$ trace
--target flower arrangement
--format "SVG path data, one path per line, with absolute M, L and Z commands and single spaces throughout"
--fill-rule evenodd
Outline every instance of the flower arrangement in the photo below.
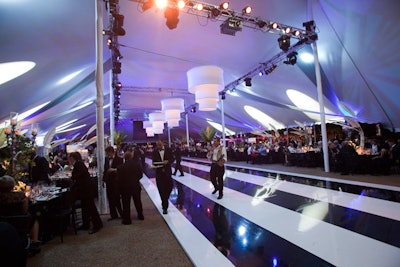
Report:
M 21 192 L 26 192 L 30 190 L 30 186 L 27 186 L 24 182 L 20 181 L 17 181 L 15 185 L 13 190 L 14 192 L 18 192 L 23 191 Z

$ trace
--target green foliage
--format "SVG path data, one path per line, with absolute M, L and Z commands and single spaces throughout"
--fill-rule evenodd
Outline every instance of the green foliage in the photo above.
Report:
M 207 126 L 207 127 L 204 131 L 204 129 L 201 130 L 201 134 L 200 134 L 204 141 L 205 142 L 210 142 L 212 141 L 214 137 L 216 132 L 215 128 L 213 128 L 209 126 Z
M 35 151 L 35 147 L 32 143 L 32 140 L 25 135 L 17 136 L 15 140 L 15 150 L 16 154 L 14 159 L 15 161 L 15 169 L 16 170 L 12 171 L 12 163 L 11 165 L 12 152 L 11 147 L 6 144 L 0 148 L 0 163 L 2 167 L 8 175 L 12 176 L 17 181 L 24 177 L 28 175 L 27 169 L 31 163 L 31 156 Z M 6 141 L 5 134 L 0 132 L 0 139 Z
M 114 131 L 114 144 L 118 146 L 124 143 L 127 137 L 127 136 L 124 132 L 123 130 L 118 130 L 120 131 Z

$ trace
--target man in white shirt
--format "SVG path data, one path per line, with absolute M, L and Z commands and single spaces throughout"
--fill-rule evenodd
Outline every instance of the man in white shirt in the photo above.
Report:
M 227 155 L 225 147 L 220 144 L 220 138 L 219 138 L 214 139 L 214 140 L 212 149 L 210 150 L 208 154 L 208 158 L 212 161 L 210 172 L 210 179 L 214 187 L 214 191 L 211 193 L 214 194 L 218 191 L 219 193 L 218 199 L 222 199 L 223 195 L 223 178 L 225 171 L 224 164 L 226 163 L 227 159 Z

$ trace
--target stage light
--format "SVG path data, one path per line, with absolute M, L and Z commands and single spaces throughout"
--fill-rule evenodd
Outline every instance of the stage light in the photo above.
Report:
M 121 72 L 121 62 L 113 62 L 113 66 L 112 71 L 113 74 L 120 74 Z
M 222 34 L 226 34 L 230 35 L 235 36 L 236 32 L 241 31 L 242 31 L 243 24 L 241 20 L 237 18 L 228 18 L 227 20 L 220 25 L 220 31 Z
M 268 23 L 262 20 L 257 20 L 256 23 L 257 24 L 259 28 L 264 28 L 267 24 Z
M 120 96 L 121 94 L 119 89 L 115 88 L 113 92 L 114 94 L 114 96 Z
M 287 35 L 288 34 L 291 32 L 291 28 L 290 27 L 286 27 L 284 31 Z
M 244 79 L 245 83 L 245 84 L 247 87 L 251 87 L 252 85 L 251 79 L 252 80 L 250 77 L 248 77 Z
M 198 11 L 202 11 L 204 7 L 203 4 L 199 3 L 195 5 L 194 8 Z
M 212 8 L 211 11 L 211 17 L 214 18 L 218 17 L 220 15 L 221 11 L 217 8 Z
M 260 77 L 263 76 L 264 73 L 261 69 L 258 74 Z
M 229 2 L 224 2 L 220 4 L 220 8 L 226 10 L 229 8 Z
M 225 100 L 226 98 L 226 93 L 225 92 L 221 92 L 220 94 L 221 96 L 221 100 Z
M 114 47 L 113 50 L 115 58 L 118 60 L 122 59 L 123 57 L 120 52 L 118 48 Z
M 123 88 L 122 87 L 122 83 L 120 82 L 116 82 L 114 86 L 114 88 L 119 89 Z
M 297 55 L 298 53 L 294 51 L 295 52 L 292 52 L 287 55 L 287 59 L 284 61 L 282 62 L 289 65 L 295 65 L 297 61 Z
M 282 35 L 282 36 L 278 38 L 279 47 L 282 51 L 287 52 L 290 46 L 290 36 L 286 35 Z
M 271 28 L 273 29 L 277 29 L 279 27 L 278 23 L 274 22 L 271 24 Z
M 271 73 L 276 69 L 277 65 L 272 65 L 271 67 L 267 68 L 264 69 L 265 74 L 267 75 Z
M 196 110 L 196 106 L 193 106 L 190 111 L 193 113 L 194 113 L 198 110 Z
M 247 6 L 243 8 L 242 11 L 243 14 L 249 14 L 253 11 L 252 10 L 251 6 Z
M 300 30 L 295 30 L 292 34 L 295 36 L 300 36 L 301 33 Z
M 114 19 L 113 24 L 112 32 L 117 35 L 122 36 L 124 36 L 126 33 L 126 31 L 122 28 L 124 20 L 124 16 L 120 14 L 114 13 L 112 15 Z
M 177 4 L 177 5 L 179 9 L 183 9 L 184 8 L 186 4 L 185 1 L 181 0 L 179 0 Z
M 305 27 L 307 32 L 315 32 L 315 23 L 312 19 L 311 21 L 305 22 L 303 23 L 303 27 Z
M 169 29 L 171 29 L 171 30 L 176 28 L 179 22 L 179 10 L 180 9 L 176 8 L 167 7 L 165 10 L 164 15 L 166 19 L 166 24 Z
M 155 0 L 156 7 L 160 9 L 166 8 L 165 7 L 168 5 L 168 1 L 166 0 Z

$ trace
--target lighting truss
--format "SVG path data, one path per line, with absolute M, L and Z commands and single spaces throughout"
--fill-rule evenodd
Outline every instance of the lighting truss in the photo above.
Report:
M 270 70 L 269 74 L 270 73 L 277 67 L 277 64 L 287 59 L 288 55 L 293 53 L 297 53 L 296 51 L 300 50 L 303 47 L 309 44 L 304 40 L 300 40 L 294 45 L 290 47 L 289 48 L 286 52 L 283 51 L 279 53 L 266 62 L 261 63 L 256 67 L 244 75 L 230 83 L 226 85 L 223 91 L 224 92 L 228 91 L 233 90 L 240 84 L 245 83 L 246 79 L 251 78 L 257 75 L 261 71 Z
M 221 21 L 226 24 L 227 21 L 231 20 L 240 21 L 240 27 L 237 27 L 238 30 L 244 27 L 262 31 L 262 32 L 276 34 L 278 35 L 287 34 L 292 38 L 302 40 L 304 39 L 313 41 L 317 39 L 317 35 L 315 32 L 315 27 L 313 23 L 308 24 L 302 26 L 307 26 L 306 29 L 295 27 L 282 23 L 271 20 L 255 17 L 250 14 L 243 13 L 243 10 L 237 11 L 230 9 L 224 9 L 217 5 L 209 4 L 204 2 L 191 0 L 186 0 L 184 8 L 179 9 L 180 12 L 184 12 L 188 14 L 207 18 L 213 21 Z M 150 8 L 149 6 L 153 0 L 130 0 L 141 5 L 143 10 Z M 168 7 L 177 8 L 178 1 L 168 1 Z M 201 10 L 197 9 L 200 5 L 203 6 Z M 232 35 L 231 33 L 227 33 Z

